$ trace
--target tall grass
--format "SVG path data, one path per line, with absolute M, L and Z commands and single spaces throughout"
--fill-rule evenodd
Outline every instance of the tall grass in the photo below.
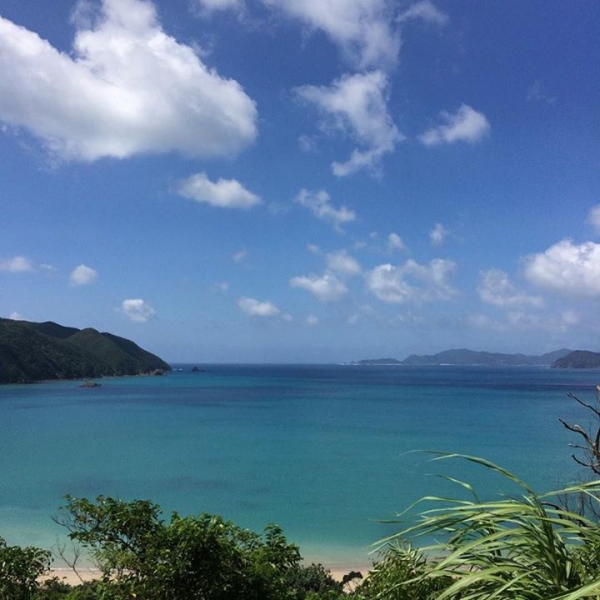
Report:
M 414 576 L 396 584 L 396 593 L 381 593 L 379 598 L 403 598 L 401 588 L 430 590 L 432 581 L 444 582 L 443 589 L 421 598 L 476 600 L 575 600 L 579 598 L 600 598 L 600 526 L 591 519 L 566 509 L 562 499 L 582 494 L 596 504 L 600 495 L 600 481 L 594 481 L 539 495 L 512 473 L 484 459 L 462 455 L 439 455 L 437 459 L 460 458 L 490 469 L 517 486 L 518 494 L 491 501 L 481 501 L 471 486 L 461 481 L 450 480 L 468 493 L 468 499 L 461 499 L 427 496 L 401 514 L 419 508 L 418 521 L 382 542 L 391 549 L 401 541 L 417 545 L 421 539 L 437 540 L 420 548 L 422 555 L 428 557 L 424 569 L 422 564 Z

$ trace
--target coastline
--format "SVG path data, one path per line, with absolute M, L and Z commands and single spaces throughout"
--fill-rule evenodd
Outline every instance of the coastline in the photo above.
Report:
M 99 568 L 95 567 L 78 567 L 76 572 L 70 567 L 54 567 L 45 575 L 40 578 L 41 582 L 47 581 L 56 578 L 62 582 L 72 586 L 76 586 L 86 582 L 93 581 L 101 578 L 102 574 Z M 355 565 L 347 565 L 339 563 L 332 563 L 322 562 L 323 566 L 330 571 L 332 577 L 337 581 L 341 581 L 345 575 L 353 571 L 359 571 L 365 579 L 371 569 L 373 564 Z M 308 566 L 312 562 L 318 562 L 320 561 L 303 560 L 304 564 Z

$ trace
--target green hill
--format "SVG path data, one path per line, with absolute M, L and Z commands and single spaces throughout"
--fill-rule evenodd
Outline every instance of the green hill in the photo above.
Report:
M 403 360 L 399 360 L 391 358 L 361 360 L 356 364 L 365 365 L 383 365 L 430 366 L 445 365 L 468 366 L 551 366 L 559 359 L 572 352 L 566 348 L 541 355 L 510 354 L 476 351 L 465 349 L 452 349 L 433 355 L 412 355 Z
M 90 378 L 109 376 L 133 375 L 170 370 L 169 365 L 156 356 L 144 350 L 131 341 L 108 333 L 102 333 L 90 328 L 81 330 L 62 326 L 53 322 L 37 323 L 10 320 L 0 318 L 0 383 L 24 383 L 44 380 Z
M 469 366 L 473 365 L 488 366 L 545 366 L 553 364 L 558 358 L 571 352 L 567 348 L 542 355 L 535 355 L 513 354 L 482 352 L 463 349 L 455 349 L 446 351 L 433 355 L 412 355 L 402 361 L 404 365 L 454 365 Z
M 552 365 L 553 368 L 578 368 L 582 369 L 591 368 L 600 368 L 600 353 L 588 351 L 579 350 L 571 352 L 565 356 L 558 359 Z

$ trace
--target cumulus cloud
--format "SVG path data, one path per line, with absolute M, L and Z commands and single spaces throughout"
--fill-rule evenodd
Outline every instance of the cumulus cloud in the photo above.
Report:
M 306 276 L 298 276 L 291 279 L 289 284 L 293 287 L 303 289 L 315 296 L 320 302 L 332 302 L 341 299 L 348 291 L 346 286 L 334 273 L 326 273 L 321 276 L 314 275 Z
M 449 20 L 447 15 L 440 10 L 429 0 L 420 0 L 411 6 L 399 16 L 398 21 L 403 22 L 418 19 L 430 24 L 438 26 L 445 26 Z
M 277 306 L 270 302 L 262 302 L 250 297 L 240 297 L 237 302 L 238 306 L 243 312 L 249 316 L 258 317 L 273 317 L 279 315 L 281 311 Z
M 156 311 L 146 302 L 142 299 L 127 299 L 122 302 L 121 313 L 127 318 L 136 323 L 144 323 L 156 315 Z
M 390 233 L 388 237 L 388 242 L 387 246 L 389 251 L 402 251 L 406 249 L 406 247 L 400 236 L 396 233 Z
M 188 199 L 196 201 L 200 203 L 206 203 L 219 208 L 237 208 L 248 209 L 261 203 L 261 199 L 256 195 L 246 189 L 235 179 L 228 180 L 220 178 L 215 182 L 210 181 L 206 174 L 204 172 L 195 174 L 180 182 L 177 190 L 180 195 Z
M 391 17 L 393 10 L 392 0 L 306 0 L 263 0 L 263 4 L 277 10 L 290 17 L 299 20 L 311 29 L 323 31 L 341 50 L 351 64 L 361 70 L 376 67 L 393 66 L 397 59 L 400 47 L 399 33 L 394 30 Z
M 589 297 L 600 297 L 600 244 L 592 242 L 586 242 L 578 245 L 567 239 L 554 244 L 544 252 L 531 255 L 524 259 L 524 274 L 532 283 L 552 291 L 572 296 Z
M 255 139 L 257 114 L 255 104 L 236 81 L 222 77 L 213 69 L 207 68 L 192 47 L 180 43 L 164 32 L 159 22 L 154 5 L 149 0 L 102 0 L 100 14 L 87 19 L 76 19 L 77 29 L 71 54 L 62 53 L 35 33 L 0 17 L 0 121 L 11 126 L 24 128 L 41 140 L 52 154 L 64 159 L 91 161 L 104 157 L 124 158 L 139 153 L 160 153 L 177 151 L 189 156 L 208 157 L 236 153 Z
M 351 277 L 357 275 L 362 271 L 359 263 L 355 259 L 348 255 L 346 251 L 342 250 L 327 255 L 327 269 L 345 277 Z
M 443 110 L 440 114 L 443 124 L 428 130 L 419 137 L 420 141 L 427 146 L 437 146 L 445 143 L 449 144 L 460 142 L 477 143 L 490 133 L 491 127 L 485 115 L 475 110 L 466 104 L 462 104 L 456 113 L 453 114 Z
M 8 318 L 11 320 L 14 320 L 19 321 L 24 320 L 22 315 L 18 312 L 15 311 L 10 314 Z
M 439 246 L 443 244 L 450 232 L 449 230 L 444 227 L 441 223 L 437 223 L 434 228 L 430 231 L 429 235 L 431 244 L 435 246 Z
M 394 266 L 390 264 L 383 264 L 378 266 L 366 275 L 367 289 L 382 301 L 390 303 L 400 303 L 430 301 L 438 299 L 447 301 L 457 294 L 456 290 L 451 286 L 449 279 L 456 269 L 455 263 L 451 261 L 442 259 L 434 259 L 427 265 L 422 265 L 410 259 L 403 266 Z
M 509 279 L 508 275 L 504 271 L 497 269 L 491 269 L 480 273 L 481 280 L 478 289 L 479 296 L 484 302 L 501 308 L 523 306 L 541 307 L 544 303 L 542 297 L 531 295 L 518 291 Z
M 372 170 L 378 167 L 383 155 L 394 151 L 396 143 L 406 138 L 398 130 L 387 110 L 388 84 L 387 75 L 379 70 L 368 72 L 342 76 L 329 87 L 308 85 L 297 88 L 296 92 L 299 97 L 315 105 L 323 117 L 322 128 L 326 130 L 338 131 L 356 141 L 362 149 L 355 148 L 347 162 L 333 162 L 332 167 L 333 173 L 338 176 L 347 176 L 363 168 Z
M 72 270 L 70 277 L 70 284 L 74 286 L 78 286 L 90 284 L 96 279 L 98 275 L 97 271 L 83 264 L 81 264 Z
M 592 207 L 588 216 L 588 222 L 594 229 L 595 233 L 600 234 L 600 204 L 599 204 Z
M 24 256 L 15 256 L 15 257 L 4 259 L 0 259 L 0 271 L 12 273 L 33 272 L 36 270 L 34 263 L 29 259 Z
M 296 197 L 295 202 L 307 208 L 319 219 L 332 223 L 337 232 L 343 232 L 342 225 L 352 222 L 356 220 L 356 216 L 353 211 L 342 205 L 339 209 L 332 206 L 330 202 L 330 196 L 326 191 L 322 190 L 314 192 L 304 189 L 302 189 Z

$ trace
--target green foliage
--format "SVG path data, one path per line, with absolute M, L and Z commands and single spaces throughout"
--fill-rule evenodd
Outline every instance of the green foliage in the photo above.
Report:
M 297 600 L 309 600 L 313 599 L 330 600 L 335 600 L 342 597 L 343 588 L 343 584 L 335 580 L 331 575 L 331 573 L 320 564 L 313 564 L 306 566 L 297 564 L 287 571 L 286 577 L 285 586 L 288 591 L 288 597 Z
M 17 546 L 7 546 L 4 539 L 0 537 L 0 598 L 8 600 L 30 600 L 33 596 L 38 587 L 37 579 L 49 569 L 51 556 L 50 552 L 33 547 L 22 548 Z
M 54 379 L 91 378 L 107 375 L 132 375 L 160 370 L 169 370 L 169 366 L 159 358 L 126 339 L 89 328 L 81 330 L 61 326 L 55 323 L 34 323 L 0 318 L 0 383 L 19 383 Z
M 600 548 L 600 528 L 592 521 L 562 508 L 556 503 L 559 496 L 586 494 L 596 502 L 600 486 L 600 481 L 570 487 L 548 494 L 538 495 L 529 486 L 507 471 L 485 460 L 473 457 L 461 457 L 497 472 L 521 488 L 520 497 L 481 502 L 468 484 L 456 482 L 472 493 L 473 500 L 426 497 L 420 502 L 433 503 L 437 506 L 420 512 L 420 521 L 397 534 L 391 539 L 446 538 L 441 542 L 422 548 L 423 553 L 431 558 L 418 569 L 413 577 L 403 582 L 404 586 L 420 585 L 441 579 L 450 585 L 433 597 L 439 600 L 489 600 L 493 599 L 512 600 L 574 600 L 578 598 L 597 597 L 600 592 L 600 576 L 597 553 Z
M 331 600 L 340 596 L 341 588 L 321 566 L 302 567 L 298 547 L 288 543 L 279 527 L 271 525 L 260 535 L 208 514 L 184 518 L 174 513 L 168 523 L 161 519 L 159 506 L 147 501 L 126 502 L 100 496 L 94 502 L 84 498 L 67 497 L 67 502 L 58 521 L 68 528 L 71 538 L 89 550 L 102 571 L 104 584 L 103 594 L 115 599 L 135 597 L 154 600 L 309 600 L 311 593 L 333 592 L 328 595 L 311 596 Z
M 381 557 L 375 564 L 362 585 L 356 591 L 355 596 L 361 600 L 432 600 L 452 583 L 452 579 L 446 576 L 431 578 L 427 577 L 429 567 L 426 559 L 422 552 L 405 543 L 398 541 L 393 541 L 380 551 Z

